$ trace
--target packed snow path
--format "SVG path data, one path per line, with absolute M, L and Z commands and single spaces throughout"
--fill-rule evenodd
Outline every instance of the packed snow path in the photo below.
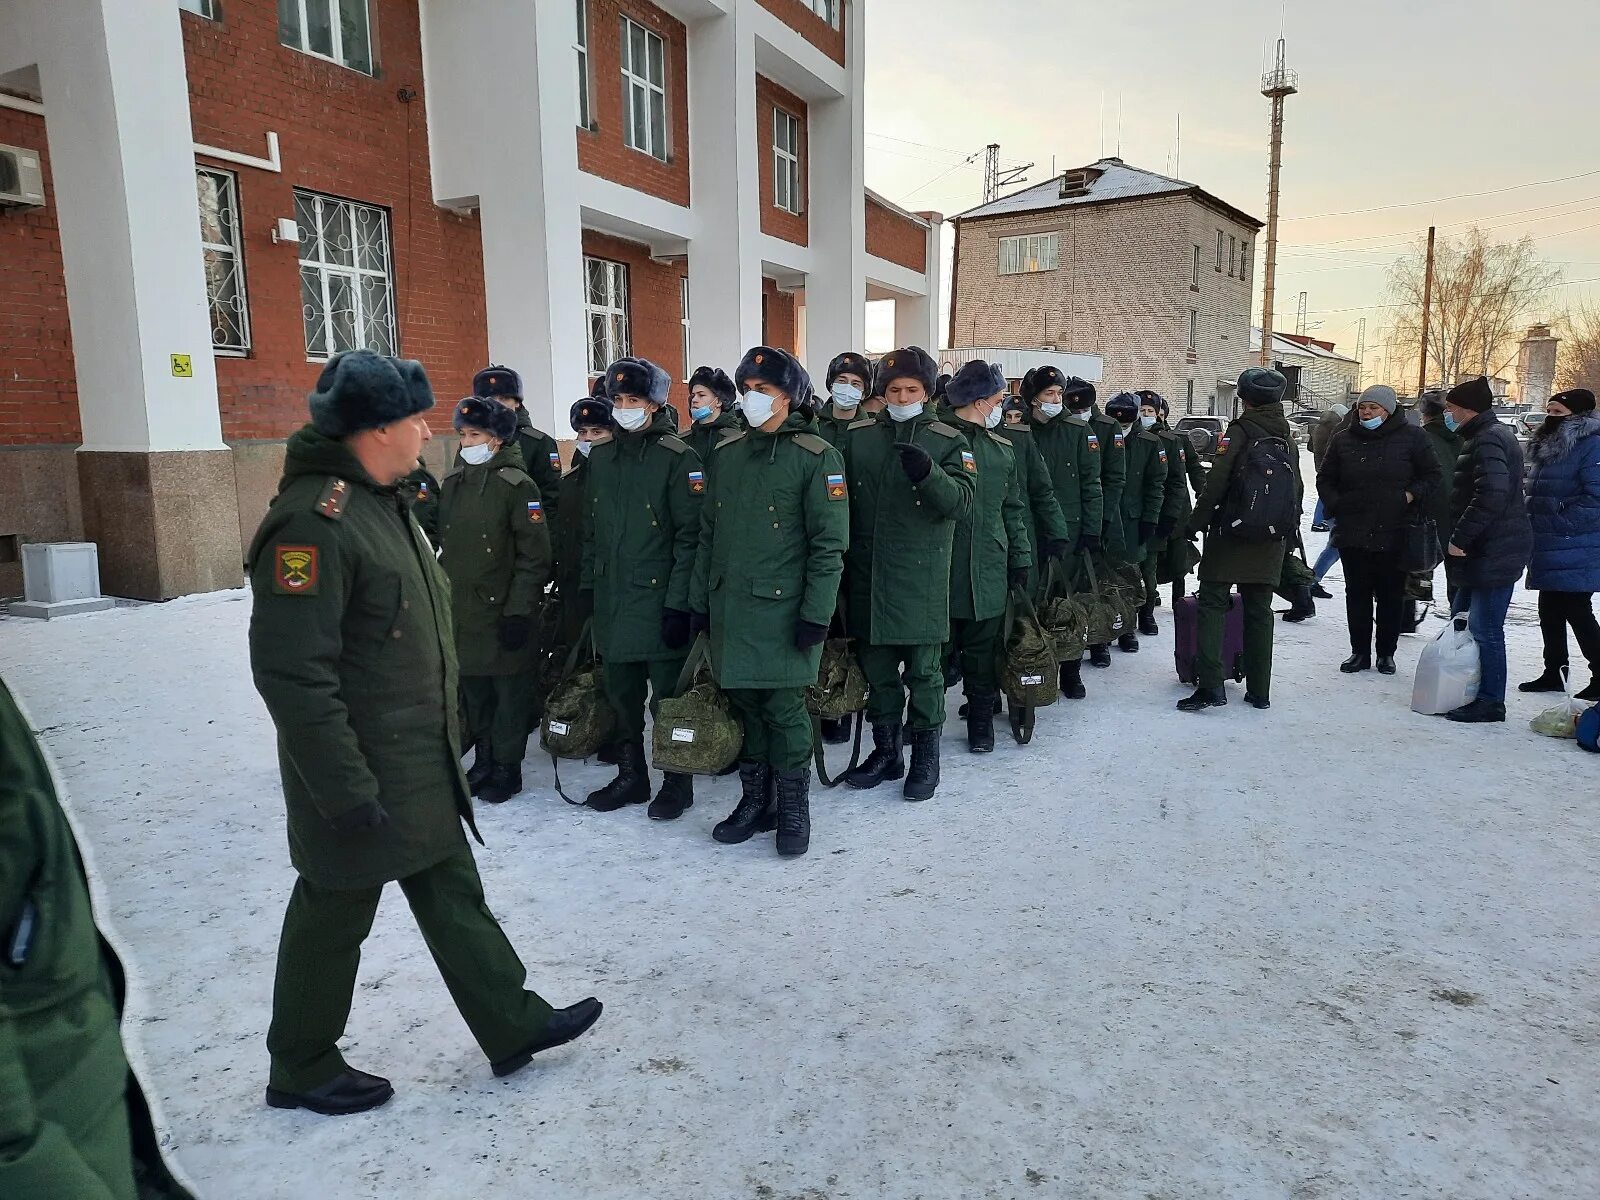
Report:
M 730 849 L 708 835 L 735 800 L 736 780 L 698 781 L 696 807 L 673 825 L 567 807 L 552 792 L 548 761 L 530 754 L 525 797 L 479 814 L 487 895 L 545 995 L 560 1005 L 597 993 L 608 1009 L 591 1035 L 495 1082 L 452 1007 L 397 888 L 389 890 L 367 947 L 346 1047 L 352 1064 L 391 1076 L 399 1095 L 377 1113 L 337 1119 L 265 1109 L 265 1033 L 279 924 L 290 886 L 271 724 L 248 679 L 246 594 L 234 592 L 53 622 L 0 621 L 0 672 L 21 697 L 55 762 L 135 982 L 128 1028 L 178 1161 L 204 1196 L 236 1200 L 298 1197 L 658 1200 L 1076 1197 L 1573 1198 L 1600 1195 L 1600 906 L 1600 761 L 1526 728 L 1547 699 L 1512 695 L 1508 725 L 1465 728 L 1408 712 L 1410 677 L 1422 640 L 1403 639 L 1398 677 L 1338 674 L 1346 649 L 1341 600 L 1305 626 L 1280 628 L 1272 711 L 1233 705 L 1195 717 L 1176 714 L 1169 625 L 1107 671 L 1084 670 L 1091 698 L 1042 711 L 1034 744 L 969 757 L 952 702 L 939 795 L 925 805 L 903 803 L 898 790 L 816 792 L 811 855 L 782 862 L 767 836 Z M 1518 595 L 1510 635 L 1512 683 L 1539 669 L 1531 598 Z M 568 793 L 598 785 L 607 768 L 567 765 Z

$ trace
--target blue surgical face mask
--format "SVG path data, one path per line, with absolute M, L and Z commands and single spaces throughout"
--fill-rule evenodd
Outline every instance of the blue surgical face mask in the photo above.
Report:
M 991 429 L 995 428 L 1001 424 L 1003 417 L 1003 412 L 1001 407 L 997 405 L 986 414 L 985 421 L 986 428 Z
M 1088 409 L 1071 411 L 1067 415 L 1069 420 L 1082 425 L 1087 425 L 1090 420 L 1090 414 Z
M 475 445 L 460 447 L 461 458 L 470 465 L 481 465 L 486 463 L 494 456 L 495 448 L 488 443 L 480 443 Z
M 1453 413 L 1446 411 L 1443 416 L 1443 421 L 1447 429 L 1453 432 L 1458 430 L 1458 423 Z
M 651 416 L 646 408 L 624 408 L 618 407 L 613 410 L 613 418 L 617 425 L 625 431 L 634 432 L 643 428 Z
M 702 407 L 690 407 L 690 414 L 694 421 L 698 422 L 703 421 L 713 416 L 714 408 L 708 404 Z
M 912 404 L 887 404 L 887 410 L 892 420 L 898 423 L 908 421 L 921 414 L 924 408 L 924 402 L 917 402 Z
M 1038 406 L 1040 413 L 1045 417 L 1053 419 L 1062 413 L 1064 406 L 1062 402 L 1058 401 L 1051 402 L 1041 402 Z
M 863 397 L 863 388 L 844 381 L 836 381 L 833 385 L 830 393 L 835 406 L 841 409 L 854 409 L 859 405 Z
M 1141 414 L 1139 420 L 1142 427 L 1146 429 L 1151 429 L 1155 426 L 1157 419 L 1155 416 Z
M 1387 418 L 1381 416 L 1361 420 L 1360 424 L 1365 428 L 1372 430 L 1379 428 Z

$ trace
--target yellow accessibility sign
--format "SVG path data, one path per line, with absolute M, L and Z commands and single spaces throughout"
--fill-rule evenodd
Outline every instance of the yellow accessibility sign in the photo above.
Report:
M 191 356 L 187 354 L 172 354 L 170 358 L 171 362 L 171 372 L 174 377 L 189 378 L 193 375 Z

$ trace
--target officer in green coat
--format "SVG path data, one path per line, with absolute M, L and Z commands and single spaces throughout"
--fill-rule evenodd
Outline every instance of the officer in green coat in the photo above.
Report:
M 735 374 L 750 428 L 722 440 L 713 451 L 690 600 L 695 628 L 708 629 L 715 678 L 740 718 L 745 735 L 740 764 L 741 800 L 712 833 L 717 841 L 734 845 L 775 826 L 779 855 L 802 855 L 810 846 L 809 769 L 813 748 L 812 723 L 805 706 L 805 689 L 817 680 L 822 645 L 835 609 L 848 537 L 849 508 L 842 456 L 818 434 L 811 383 L 797 360 L 781 349 L 758 345 L 746 353 Z
M 0 680 L 0 1196 L 17 1200 L 191 1200 L 164 1163 L 141 1086 L 126 1060 L 119 1030 L 125 989 L 121 961 L 97 928 L 76 838 L 59 803 L 51 775 L 29 724 Z
M 1249 368 L 1239 377 L 1236 394 L 1244 409 L 1220 438 L 1211 469 L 1186 531 L 1190 537 L 1204 530 L 1207 534 L 1199 568 L 1197 690 L 1178 704 L 1179 711 L 1194 712 L 1228 703 L 1223 683 L 1222 648 L 1224 629 L 1233 586 L 1237 584 L 1244 608 L 1245 702 L 1259 709 L 1269 708 L 1274 627 L 1271 598 L 1280 581 L 1286 541 L 1245 541 L 1225 531 L 1217 518 L 1238 464 L 1248 453 L 1252 443 L 1263 438 L 1277 438 L 1291 447 L 1289 458 L 1294 475 L 1297 499 L 1303 492 L 1296 452 L 1281 402 L 1288 386 L 1285 377 L 1272 369 Z
M 846 558 L 847 612 L 870 690 L 866 716 L 873 725 L 874 751 L 845 781 L 860 789 L 905 776 L 904 797 L 921 801 L 931 797 L 939 780 L 939 738 L 945 716 L 942 653 L 949 629 L 949 571 L 955 527 L 971 508 L 977 464 L 959 430 L 934 419 L 929 409 L 937 373 L 933 359 L 918 346 L 889 352 L 878 364 L 874 389 L 884 397 L 888 419 L 868 415 L 849 425 L 843 444 L 850 508 L 850 546 Z M 908 773 L 903 756 L 903 741 L 911 741 L 913 759 Z
M 515 444 L 522 454 L 524 471 L 532 478 L 547 506 L 547 517 L 553 520 L 559 511 L 558 498 L 562 462 L 556 441 L 548 434 L 534 427 L 525 406 L 522 381 L 519 373 L 507 367 L 492 364 L 477 372 L 473 380 L 473 394 L 478 397 L 498 400 L 516 414 Z
M 1161 512 L 1167 496 L 1168 465 L 1166 447 L 1157 435 L 1141 421 L 1141 400 L 1136 394 L 1124 392 L 1115 396 L 1106 406 L 1107 415 L 1116 422 L 1123 446 L 1125 477 L 1122 499 L 1122 542 L 1109 552 L 1114 559 L 1137 568 L 1143 577 L 1153 578 L 1153 559 L 1159 534 Z M 1122 633 L 1117 643 L 1119 649 L 1130 653 L 1139 651 L 1138 630 Z
M 733 380 L 720 368 L 702 366 L 697 368 L 689 379 L 689 411 L 691 423 L 681 435 L 694 451 L 709 472 L 712 464 L 710 451 L 725 437 L 744 428 L 736 409 L 737 392 Z
M 389 1081 L 348 1066 L 337 1048 L 349 1014 L 361 951 L 386 883 L 398 881 L 455 1003 L 498 1077 L 519 1070 L 536 1052 L 576 1038 L 599 1018 L 601 1003 L 591 998 L 559 1011 L 525 986 L 526 970 L 488 909 L 463 824 L 474 829 L 458 739 L 458 675 L 448 581 L 396 488 L 431 435 L 422 416 L 434 399 L 421 365 L 361 350 L 334 355 L 326 365 L 309 400 L 312 421 L 289 438 L 281 485 L 249 548 L 246 565 L 254 600 L 249 635 L 253 680 L 277 729 L 290 854 L 298 878 L 285 915 L 267 1041 L 271 1059 L 267 1104 L 333 1115 L 364 1111 L 385 1103 L 394 1093 Z
M 1094 398 L 1094 386 L 1076 377 L 1068 378 L 1054 365 L 1030 369 L 1021 382 L 1022 399 L 1030 405 L 1028 423 L 1033 439 L 1048 470 L 1056 498 L 1066 524 L 1071 550 L 1080 558 L 1100 551 L 1106 501 L 1103 489 L 1105 449 L 1099 436 L 1089 425 L 1089 410 Z M 1069 700 L 1086 697 L 1079 660 L 1060 664 L 1060 688 Z
M 840 445 L 846 428 L 864 414 L 862 406 L 874 373 L 871 364 L 862 354 L 848 351 L 835 356 L 829 363 L 825 381 L 828 397 L 819 414 L 819 434 L 835 447 Z
M 398 485 L 400 493 L 408 502 L 412 513 L 433 545 L 437 547 L 439 539 L 438 510 L 440 487 L 438 480 L 420 458 L 415 467 Z
M 581 632 L 584 623 L 591 618 L 593 593 L 582 588 L 582 548 L 590 456 L 597 445 L 611 440 L 615 431 L 611 418 L 611 403 L 603 397 L 587 397 L 575 402 L 569 410 L 569 421 L 577 440 L 572 466 L 561 477 L 559 516 L 552 520 L 554 569 L 557 596 L 561 607 L 558 634 L 559 646 L 570 648 Z
M 456 404 L 452 421 L 461 438 L 460 463 L 443 480 L 440 505 L 441 563 L 449 577 L 462 700 L 475 749 L 474 764 L 465 777 L 473 794 L 487 803 L 503 803 L 522 791 L 521 767 L 533 718 L 536 657 L 533 623 L 551 575 L 551 542 L 547 515 L 539 490 L 522 466 L 513 411 L 494 400 L 468 396 Z
M 1170 407 L 1166 399 L 1154 390 L 1137 392 L 1141 400 L 1141 421 L 1148 417 L 1155 419 L 1151 430 L 1161 438 L 1167 453 L 1168 476 L 1165 496 L 1156 535 L 1156 550 L 1146 561 L 1147 602 L 1140 614 L 1140 633 L 1150 635 L 1159 632 L 1153 611 L 1160 601 L 1158 587 L 1161 582 L 1171 582 L 1173 607 L 1186 592 L 1186 577 L 1194 560 L 1193 545 L 1182 533 L 1193 510 L 1193 496 L 1203 490 L 1206 470 L 1186 437 L 1172 429 L 1168 423 Z
M 951 648 L 959 652 L 966 697 L 968 748 L 971 753 L 991 753 L 994 748 L 993 716 L 999 696 L 998 659 L 1008 590 L 1026 588 L 1034 557 L 1027 530 L 1027 510 L 1019 480 L 1018 455 L 1011 442 L 999 433 L 1006 380 L 1001 372 L 986 361 L 971 360 L 956 371 L 945 386 L 952 424 L 964 435 L 975 465 L 973 503 L 956 525 L 951 558 L 950 589 Z
M 687 443 L 672 433 L 667 399 L 671 379 L 663 369 L 644 359 L 624 358 L 608 366 L 604 382 L 617 434 L 591 451 L 584 533 L 582 586 L 593 591 L 594 635 L 607 697 L 617 716 L 616 739 L 617 778 L 589 795 L 586 804 L 603 813 L 651 799 L 643 739 L 647 696 L 652 711 L 675 690 L 690 642 L 689 591 L 699 539 L 702 500 L 707 486 L 704 465 Z M 647 813 L 652 820 L 674 820 L 693 804 L 692 776 L 668 772 Z

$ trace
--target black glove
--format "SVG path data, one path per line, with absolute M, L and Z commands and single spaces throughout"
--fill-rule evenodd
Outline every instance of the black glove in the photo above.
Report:
M 332 819 L 330 823 L 336 832 L 347 834 L 372 832 L 386 825 L 389 820 L 387 813 L 376 801 L 367 801 L 355 808 L 342 813 Z
M 1156 522 L 1150 521 L 1139 521 L 1138 526 L 1139 540 L 1141 544 L 1150 541 L 1155 536 L 1157 528 Z
M 670 649 L 679 649 L 687 646 L 690 640 L 690 614 L 677 609 L 665 608 L 662 614 L 660 634 L 662 642 Z
M 1065 539 L 1043 539 L 1041 546 L 1041 552 L 1044 557 L 1050 559 L 1062 559 L 1068 552 L 1071 544 Z
M 504 616 L 498 621 L 497 634 L 499 643 L 502 649 L 509 652 L 518 651 L 526 646 L 530 637 L 533 623 L 531 618 L 526 616 Z
M 1169 518 L 1161 520 L 1157 525 L 1155 532 L 1157 538 L 1162 540 L 1169 539 L 1173 534 L 1175 527 L 1175 522 Z
M 913 484 L 920 484 L 928 477 L 932 469 L 932 460 L 929 454 L 919 446 L 911 443 L 896 443 L 895 448 L 906 475 Z
M 1094 534 L 1084 533 L 1079 536 L 1077 548 L 1079 552 L 1098 552 L 1101 547 L 1101 540 L 1099 536 Z
M 708 613 L 698 612 L 691 612 L 690 617 L 690 633 L 697 636 L 702 633 L 708 633 L 710 628 L 710 619 Z
M 801 619 L 796 622 L 794 637 L 794 644 L 797 650 L 805 650 L 820 644 L 825 641 L 828 630 L 826 625 Z
M 1013 567 L 1008 569 L 1007 575 L 1008 583 L 1012 588 L 1021 589 L 1026 587 L 1029 575 L 1029 569 L 1022 567 Z

